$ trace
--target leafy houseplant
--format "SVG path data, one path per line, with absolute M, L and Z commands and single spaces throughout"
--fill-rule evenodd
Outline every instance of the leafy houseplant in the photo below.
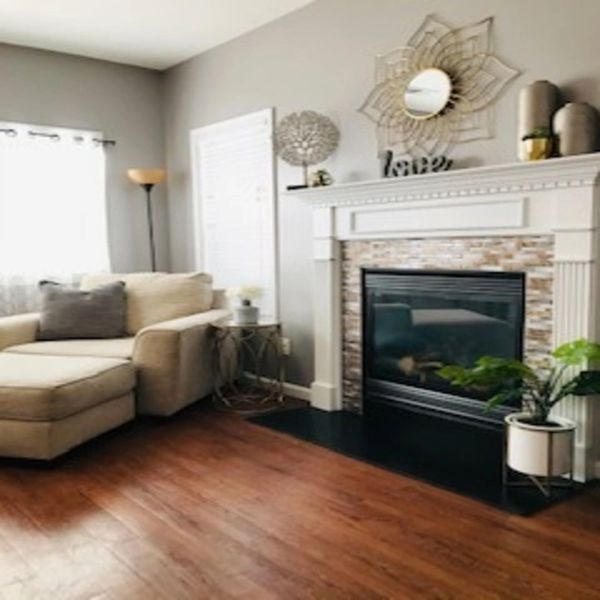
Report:
M 552 139 L 556 138 L 549 127 L 536 127 L 529 133 L 523 136 L 522 139 L 524 141 L 530 139 Z
M 487 410 L 510 401 L 521 399 L 527 415 L 526 421 L 531 425 L 544 426 L 553 426 L 549 416 L 551 409 L 567 396 L 586 396 L 600 393 L 600 370 L 595 369 L 582 371 L 571 377 L 567 376 L 569 368 L 582 366 L 588 363 L 600 363 L 600 345 L 581 339 L 560 346 L 552 354 L 556 364 L 547 372 L 537 372 L 521 361 L 488 356 L 480 357 L 472 368 L 455 365 L 448 365 L 437 371 L 440 376 L 450 381 L 454 385 L 482 390 L 494 390 L 494 395 L 487 401 Z
M 486 356 L 477 360 L 472 368 L 452 365 L 444 367 L 437 373 L 455 385 L 482 390 L 491 390 L 492 395 L 487 404 L 488 411 L 501 404 L 511 401 L 521 401 L 524 411 L 506 415 L 506 466 L 531 477 L 545 495 L 550 496 L 550 477 L 569 474 L 573 477 L 573 451 L 575 422 L 563 417 L 550 416 L 551 410 L 567 396 L 586 396 L 600 393 L 600 371 L 594 368 L 570 375 L 568 369 L 600 362 L 600 345 L 582 339 L 559 346 L 552 354 L 555 362 L 551 369 L 537 372 L 518 360 Z M 536 477 L 546 477 L 546 490 L 537 482 Z

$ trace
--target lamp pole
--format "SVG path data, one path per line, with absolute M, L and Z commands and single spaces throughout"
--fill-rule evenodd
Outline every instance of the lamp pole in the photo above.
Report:
M 154 233 L 154 228 L 151 193 L 155 185 L 165 181 L 166 175 L 166 171 L 161 168 L 133 168 L 127 170 L 127 175 L 131 181 L 139 185 L 145 191 L 146 197 L 146 209 L 148 226 L 151 261 L 151 267 L 153 272 L 157 271 L 155 242 Z
M 151 268 L 153 272 L 156 272 L 156 256 L 154 236 L 154 230 L 152 209 L 151 194 L 154 184 L 152 183 L 145 183 L 140 185 L 146 191 L 146 204 L 148 225 L 150 249 L 151 253 Z

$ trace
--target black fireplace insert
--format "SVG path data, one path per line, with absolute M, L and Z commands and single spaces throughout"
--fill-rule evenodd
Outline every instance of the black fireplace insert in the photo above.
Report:
M 381 403 L 466 419 L 482 425 L 498 426 L 511 407 L 503 406 L 488 412 L 484 411 L 485 401 L 493 393 L 453 387 L 436 373 L 445 364 L 471 366 L 480 357 L 486 355 L 522 360 L 525 304 L 525 274 L 514 272 L 419 270 L 407 269 L 370 269 L 362 269 L 363 408 L 366 416 Z

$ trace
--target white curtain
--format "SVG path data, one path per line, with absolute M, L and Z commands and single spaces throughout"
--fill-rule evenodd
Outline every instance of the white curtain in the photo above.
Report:
M 109 269 L 105 181 L 105 155 L 103 146 L 94 142 L 99 133 L 59 129 L 42 129 L 34 126 L 0 123 L 0 315 L 13 314 L 37 309 L 37 284 L 41 278 L 70 282 L 89 271 L 103 271 Z M 33 135 L 29 132 L 43 133 L 47 135 Z

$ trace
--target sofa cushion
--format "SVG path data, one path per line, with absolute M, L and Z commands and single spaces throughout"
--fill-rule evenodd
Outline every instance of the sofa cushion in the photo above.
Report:
M 30 421 L 46 421 L 60 419 L 87 409 L 110 399 L 125 395 L 131 391 L 135 383 L 134 369 L 130 362 L 118 359 L 78 357 L 34 356 L 2 352 L 0 356 L 0 419 L 10 419 Z
M 115 428 L 135 418 L 135 401 L 133 392 L 101 403 L 88 409 L 61 419 L 52 421 L 28 421 L 9 419 L 0 419 L 0 456 L 40 460 L 51 460 L 73 448 L 105 432 Z
M 143 328 L 157 323 L 206 311 L 211 308 L 213 299 L 212 278 L 209 274 L 197 273 L 169 274 L 165 273 L 134 273 L 132 274 L 98 274 L 85 276 L 81 283 L 81 289 L 88 290 L 98 286 L 122 280 L 126 284 L 127 306 L 126 328 L 129 335 L 134 335 Z
M 135 341 L 135 337 L 128 337 L 103 340 L 76 340 L 42 341 L 31 343 L 12 346 L 5 349 L 5 352 L 24 354 L 51 355 L 62 356 L 78 356 L 101 357 L 131 359 Z
M 126 301 L 123 281 L 117 281 L 88 290 L 83 290 L 43 280 L 40 284 L 41 308 L 38 339 L 43 340 L 103 338 L 113 338 L 122 337 L 125 332 Z

